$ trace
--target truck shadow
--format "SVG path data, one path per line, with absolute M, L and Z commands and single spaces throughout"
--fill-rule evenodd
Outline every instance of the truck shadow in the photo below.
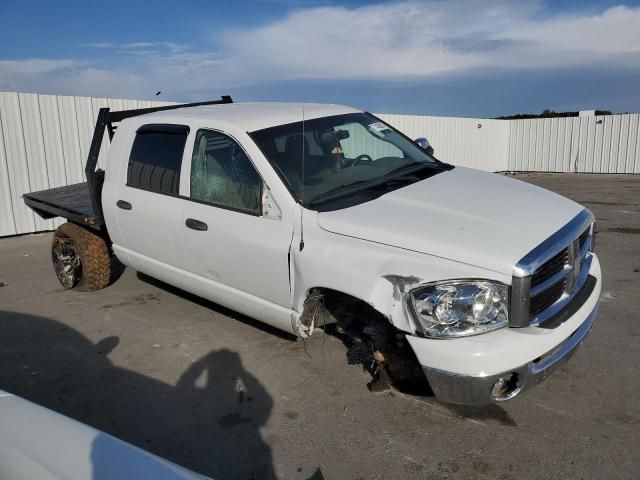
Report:
M 244 369 L 238 353 L 225 349 L 210 352 L 192 364 L 180 377 L 174 386 L 113 364 L 106 356 L 119 345 L 119 337 L 110 336 L 94 343 L 68 326 L 43 317 L 0 311 L 0 388 L 87 424 L 197 472 L 216 478 L 275 478 L 270 448 L 263 439 L 260 430 L 270 417 L 274 401 L 268 392 L 252 374 Z M 93 478 L 104 478 L 96 471 Z
M 464 405 L 446 405 L 446 408 L 453 414 L 462 418 L 477 420 L 492 420 L 504 426 L 516 427 L 517 423 L 507 411 L 499 405 L 494 404 L 479 407 Z
M 109 284 L 110 285 L 114 284 L 123 274 L 126 269 L 125 265 L 121 263 L 115 255 L 112 255 L 110 258 L 111 280 Z
M 137 271 L 137 278 L 144 282 L 189 301 L 210 309 L 218 313 L 235 319 L 271 334 L 287 340 L 296 341 L 296 337 L 259 321 L 170 285 Z M 493 420 L 498 423 L 507 426 L 517 426 L 516 422 L 506 410 L 497 404 L 479 407 L 459 405 L 441 404 L 456 417 L 468 418 L 478 420 Z M 370 349 L 365 352 L 347 335 L 342 334 L 337 331 L 335 322 L 316 326 L 325 333 L 341 341 L 344 346 L 347 363 L 357 365 L 372 376 L 372 383 L 374 379 L 372 367 L 372 357 Z M 435 401 L 435 397 L 424 376 L 403 383 L 392 386 L 402 393 L 412 396 L 431 398 Z M 313 337 L 310 341 L 314 341 L 317 337 Z
M 140 272 L 136 272 L 137 278 L 142 281 L 157 288 L 214 311 L 220 314 L 234 319 L 258 329 L 287 340 L 296 341 L 297 337 L 264 323 L 223 306 L 163 282 Z
M 362 344 L 355 342 L 347 335 L 339 333 L 336 329 L 336 323 L 321 326 L 325 334 L 333 336 L 341 340 L 347 350 L 346 355 L 349 364 L 358 365 L 366 372 L 372 376 L 372 381 L 369 385 L 370 390 L 375 391 L 375 378 L 373 358 L 370 347 L 362 348 Z M 456 417 L 478 420 L 492 420 L 504 426 L 517 426 L 516 422 L 504 408 L 496 404 L 477 407 L 473 406 L 448 404 L 442 403 L 443 407 Z M 394 389 L 402 394 L 418 398 L 428 398 L 437 402 L 435 395 L 428 383 L 426 377 L 421 375 L 412 377 L 400 383 L 393 383 L 391 393 Z

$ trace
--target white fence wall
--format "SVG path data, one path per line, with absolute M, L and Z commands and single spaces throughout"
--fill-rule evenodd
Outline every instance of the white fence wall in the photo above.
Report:
M 150 107 L 169 104 L 164 102 L 28 94 L 9 92 L 0 92 L 0 236 L 4 236 L 53 229 L 60 221 L 44 220 L 25 206 L 21 197 L 25 193 L 84 181 L 84 168 L 99 108 L 107 106 L 115 110 Z M 99 162 L 103 161 L 109 143 L 105 136 Z
M 640 173 L 640 114 L 626 114 L 621 115 L 515 120 L 510 120 L 509 147 L 509 170 L 522 171 L 605 173 Z
M 380 117 L 412 138 L 426 136 L 435 149 L 437 157 L 450 163 L 490 171 L 598 172 L 603 173 L 640 173 L 640 114 L 593 117 L 579 117 L 507 121 L 499 120 L 381 114 Z M 162 102 L 29 94 L 0 91 L 0 237 L 53 229 L 61 221 L 43 220 L 24 205 L 21 196 L 25 193 L 84 181 L 84 167 L 98 111 L 103 105 L 115 110 L 139 108 L 171 104 Z M 98 165 L 103 164 L 109 141 L 105 137 Z
M 509 134 L 509 122 L 497 120 L 466 118 L 416 116 L 381 114 L 379 117 L 400 130 L 411 138 L 426 137 L 434 148 L 436 157 L 452 164 L 490 171 L 502 171 L 509 170 L 508 162 Z
M 378 115 L 412 138 L 426 136 L 436 151 L 436 156 L 452 164 L 493 171 L 579 172 L 584 173 L 640 173 L 640 114 L 513 120 L 505 120 L 389 115 Z

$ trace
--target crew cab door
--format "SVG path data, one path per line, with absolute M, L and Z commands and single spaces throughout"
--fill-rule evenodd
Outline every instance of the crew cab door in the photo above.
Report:
M 291 298 L 289 278 L 289 253 L 293 232 L 293 225 L 279 218 L 263 214 L 262 207 L 265 184 L 248 155 L 238 142 L 225 133 L 201 128 L 195 132 L 190 166 L 189 201 L 184 203 L 182 211 L 182 225 L 187 244 L 197 294 L 281 328 L 291 329 Z
M 113 248 L 124 246 L 126 255 L 134 268 L 153 277 L 187 290 L 192 286 L 189 273 L 189 264 L 182 224 L 181 210 L 184 200 L 179 197 L 181 172 L 186 142 L 190 128 L 184 125 L 154 124 L 140 126 L 135 132 L 126 168 L 127 172 L 126 179 L 118 185 L 115 199 L 118 225 L 122 244 Z

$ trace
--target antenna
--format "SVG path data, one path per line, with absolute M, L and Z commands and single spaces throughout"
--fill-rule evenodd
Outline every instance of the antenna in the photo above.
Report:
M 305 172 L 305 150 L 304 146 L 305 142 L 305 120 L 304 103 L 302 106 L 302 137 L 301 146 L 302 144 L 301 153 L 302 157 L 301 162 L 302 166 L 301 175 L 301 210 L 300 223 L 301 236 L 300 240 L 299 249 L 301 252 L 304 248 L 304 227 L 303 216 L 305 207 L 304 206 Z

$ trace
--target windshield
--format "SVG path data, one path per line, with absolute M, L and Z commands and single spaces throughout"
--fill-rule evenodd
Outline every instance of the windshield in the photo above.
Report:
M 321 211 L 342 208 L 364 202 L 388 192 L 453 167 L 435 160 L 408 138 L 368 113 L 356 113 L 321 118 L 274 127 L 253 132 L 251 136 L 295 196 L 306 207 Z

